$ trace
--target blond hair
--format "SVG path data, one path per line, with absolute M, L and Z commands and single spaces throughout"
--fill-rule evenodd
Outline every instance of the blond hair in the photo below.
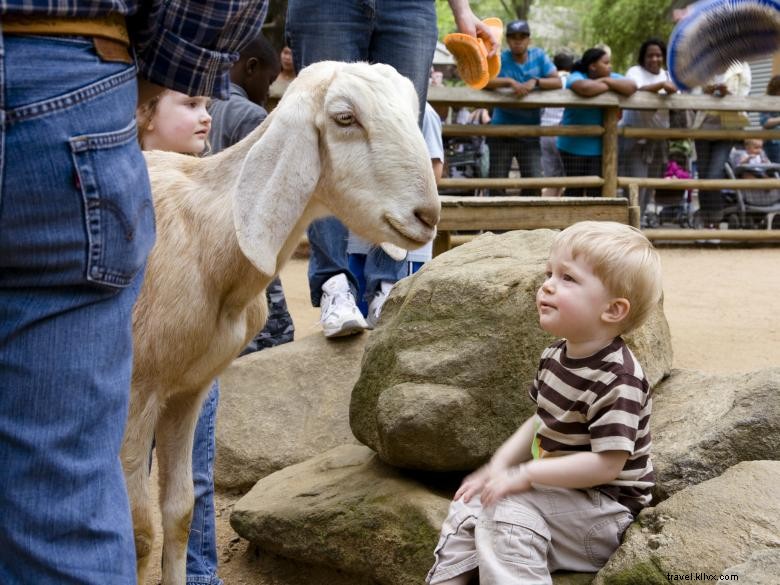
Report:
M 621 333 L 626 333 L 638 327 L 646 320 L 654 306 L 659 302 L 662 294 L 662 286 L 660 257 L 650 241 L 636 228 L 615 222 L 597 221 L 582 221 L 564 229 L 554 239 L 551 252 L 565 251 L 570 253 L 572 258 L 582 258 L 601 281 L 612 296 L 627 299 L 630 304 L 629 313 L 622 323 Z

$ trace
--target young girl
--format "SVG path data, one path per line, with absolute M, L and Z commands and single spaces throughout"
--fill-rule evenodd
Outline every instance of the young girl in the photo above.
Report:
M 211 117 L 208 112 L 209 97 L 190 97 L 183 93 L 171 90 L 164 90 L 161 94 L 141 105 L 137 111 L 138 138 L 143 150 L 164 150 L 186 154 L 201 155 L 206 150 L 209 130 L 211 125 Z
M 204 402 L 195 431 L 192 460 L 194 492 L 195 500 L 187 553 L 187 582 L 221 583 L 217 576 L 217 561 L 213 474 L 213 460 L 215 449 L 215 423 L 219 394 L 219 385 L 216 379 Z M 166 90 L 137 109 L 138 139 L 143 150 L 163 150 L 193 155 L 200 155 L 207 151 L 211 117 L 207 109 L 211 99 L 205 97 L 191 97 L 173 90 Z

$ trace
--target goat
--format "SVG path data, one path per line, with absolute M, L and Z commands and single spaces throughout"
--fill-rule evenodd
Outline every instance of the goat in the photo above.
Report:
M 129 416 L 121 455 L 133 514 L 139 585 L 144 583 L 154 536 L 149 505 L 149 456 L 154 436 L 158 458 L 163 537 L 163 585 L 185 585 L 186 550 L 193 506 L 191 461 L 194 431 L 203 400 L 213 379 L 223 371 L 264 323 L 268 312 L 262 292 L 294 250 L 311 219 L 332 213 L 363 238 L 414 249 L 433 238 L 440 209 L 429 157 L 417 123 L 418 100 L 411 82 L 386 65 L 322 62 L 303 69 L 269 117 L 240 143 L 212 157 L 197 158 L 166 152 L 146 152 L 159 235 L 148 260 L 144 283 L 133 314 L 134 360 Z

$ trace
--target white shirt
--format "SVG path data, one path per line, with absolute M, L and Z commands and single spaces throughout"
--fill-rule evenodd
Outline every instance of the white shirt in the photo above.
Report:
M 669 128 L 669 114 L 668 110 L 624 110 L 620 124 L 622 126 L 656 128 Z M 638 88 L 653 84 L 670 80 L 670 78 L 666 70 L 662 68 L 658 74 L 653 74 L 642 66 L 636 65 L 627 70 L 625 77 L 634 81 Z M 664 95 L 666 90 L 661 90 L 659 94 Z

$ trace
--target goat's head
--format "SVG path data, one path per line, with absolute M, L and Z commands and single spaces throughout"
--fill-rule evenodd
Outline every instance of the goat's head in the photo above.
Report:
M 276 257 L 292 229 L 309 210 L 320 206 L 319 214 L 331 212 L 358 234 L 375 243 L 388 242 L 407 248 L 418 248 L 434 236 L 440 208 L 429 155 L 418 126 L 418 99 L 412 83 L 389 66 L 354 63 L 320 62 L 303 69 L 267 121 L 265 133 L 252 148 L 244 163 L 237 185 L 235 216 L 240 245 L 246 256 L 263 272 L 272 274 L 276 267 Z

